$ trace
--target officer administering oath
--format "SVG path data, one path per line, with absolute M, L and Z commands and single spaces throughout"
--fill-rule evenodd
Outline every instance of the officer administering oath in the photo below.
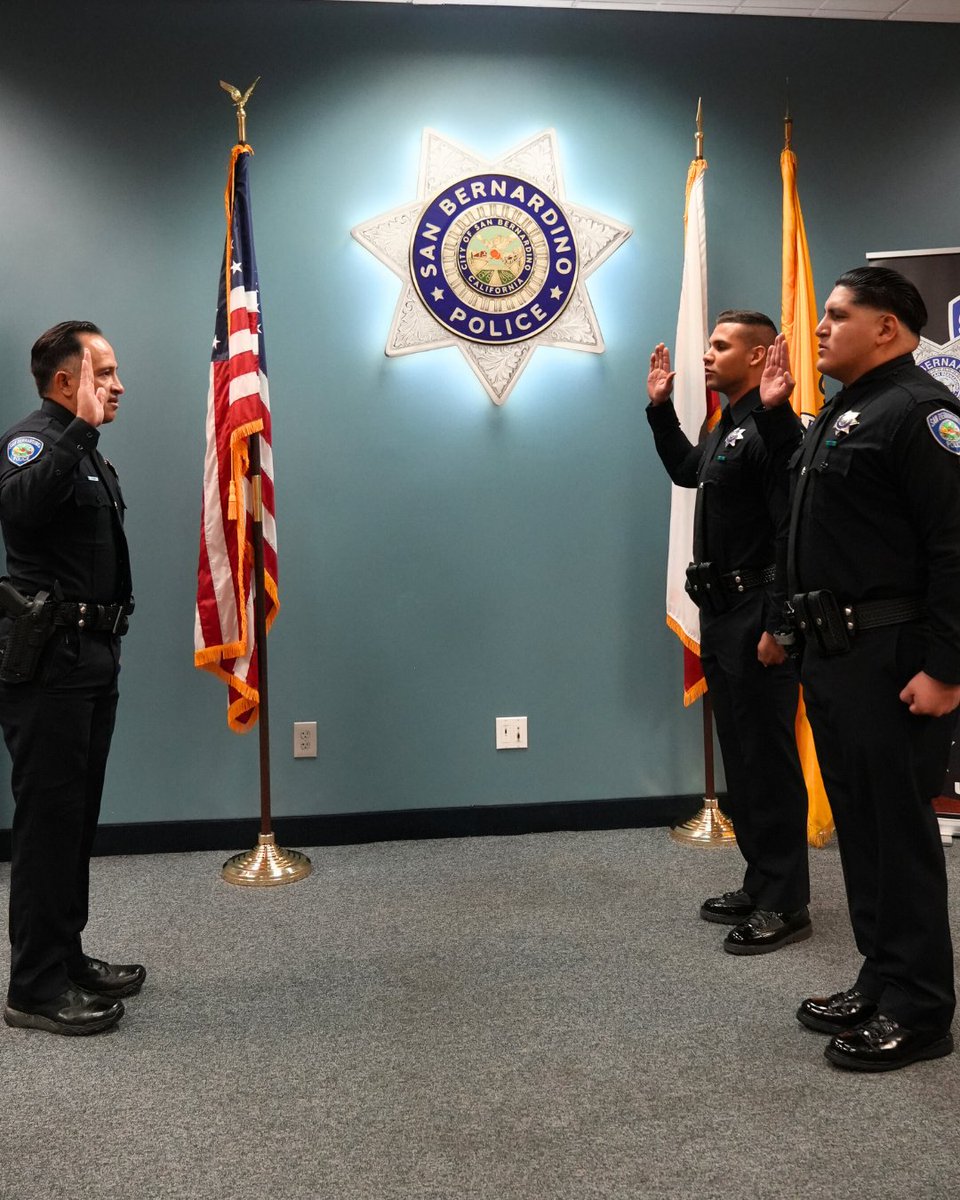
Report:
M 955 990 L 944 853 L 931 801 L 943 785 L 960 696 L 960 404 L 948 389 L 914 364 L 913 355 L 927 315 L 921 296 L 904 276 L 882 267 L 849 270 L 837 280 L 818 328 L 819 370 L 844 385 L 819 413 L 793 463 L 794 494 L 786 556 L 792 605 L 803 642 L 802 682 L 822 772 L 834 817 L 854 934 L 863 962 L 852 988 L 802 1001 L 796 1017 L 812 1030 L 834 1035 L 824 1053 L 836 1066 L 874 1072 L 951 1054 Z M 771 367 L 789 381 L 789 366 L 782 341 L 771 350 Z
M 11 971 L 4 1019 L 7 1025 L 65 1034 L 92 1034 L 114 1025 L 125 1012 L 120 998 L 140 991 L 146 972 L 140 965 L 116 966 L 83 953 L 81 937 L 88 915 L 89 863 L 117 706 L 120 641 L 133 607 L 129 560 L 122 523 L 124 506 L 115 470 L 97 451 L 101 427 L 115 420 L 123 390 L 113 349 L 93 323 L 68 320 L 46 331 L 33 346 L 31 368 L 42 403 L 0 439 L 0 516 L 9 576 L 0 583 L 0 722 L 12 760 L 13 821 L 10 896 Z
M 700 607 L 702 665 L 712 701 L 728 790 L 726 805 L 747 870 L 741 888 L 706 900 L 699 911 L 704 920 L 733 925 L 722 946 L 732 955 L 763 954 L 811 936 L 806 828 L 807 796 L 794 735 L 799 692 L 796 669 L 778 638 L 786 639 L 783 623 L 784 596 L 775 585 L 775 537 L 788 508 L 787 462 L 802 440 L 802 424 L 787 404 L 764 410 L 759 393 L 769 347 L 778 333 L 770 318 L 755 311 L 729 310 L 719 313 L 705 356 L 706 385 L 726 395 L 719 424 L 694 447 L 683 432 L 670 399 L 674 377 L 667 348 L 661 343 L 651 353 L 647 413 L 659 455 L 675 485 L 698 488 L 694 525 L 693 561 L 688 569 L 687 591 Z M 772 384 L 787 396 L 793 387 L 778 376 Z

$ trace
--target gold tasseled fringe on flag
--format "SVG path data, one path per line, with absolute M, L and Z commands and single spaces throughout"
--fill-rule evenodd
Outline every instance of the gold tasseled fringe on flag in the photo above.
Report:
M 690 638 L 679 623 L 669 615 L 666 615 L 666 624 L 688 650 L 699 658 L 700 652 L 699 643 Z M 705 678 L 701 678 L 690 688 L 684 690 L 683 703 L 685 707 L 693 706 L 707 691 L 707 686 Z

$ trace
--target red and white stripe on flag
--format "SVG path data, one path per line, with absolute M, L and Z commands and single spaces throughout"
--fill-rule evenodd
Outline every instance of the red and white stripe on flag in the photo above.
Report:
M 694 159 L 688 171 L 684 220 L 684 258 L 674 360 L 676 375 L 673 400 L 679 422 L 688 439 L 696 445 L 705 429 L 711 427 L 719 417 L 719 395 L 706 390 L 703 360 L 708 338 L 706 229 L 704 195 L 704 176 L 707 166 L 706 159 Z M 666 600 L 666 622 L 684 644 L 684 705 L 690 705 L 705 692 L 706 686 L 699 657 L 700 628 L 698 611 L 685 591 L 686 568 L 691 558 L 696 491 L 675 486 L 671 487 L 671 499 Z
M 268 629 L 279 608 L 271 421 L 258 279 L 253 242 L 247 164 L 252 151 L 245 145 L 234 146 L 225 196 L 227 231 L 209 382 L 195 633 L 195 665 L 219 676 L 228 684 L 228 726 L 241 733 L 257 722 L 259 701 L 258 661 L 253 610 L 255 587 L 251 533 L 254 509 L 250 470 L 249 438 L 258 433 L 260 443 L 264 589 Z

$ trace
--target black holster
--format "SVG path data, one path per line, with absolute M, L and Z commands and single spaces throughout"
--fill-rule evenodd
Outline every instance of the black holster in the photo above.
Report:
M 716 615 L 726 612 L 729 607 L 729 596 L 718 564 L 709 562 L 692 563 L 687 567 L 685 590 L 697 607 Z
M 830 590 L 818 590 L 795 595 L 791 600 L 796 625 L 808 643 L 814 642 L 822 654 L 828 657 L 848 653 L 852 645 L 852 637 L 840 605 Z
M 27 682 L 35 676 L 41 653 L 54 631 L 55 603 L 46 592 L 40 591 L 33 597 L 24 596 L 5 577 L 0 580 L 0 612 L 12 618 L 5 644 L 0 649 L 0 682 L 9 683 Z

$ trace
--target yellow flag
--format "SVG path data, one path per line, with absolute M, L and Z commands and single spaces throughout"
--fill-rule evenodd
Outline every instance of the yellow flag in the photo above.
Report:
M 796 155 L 786 147 L 780 157 L 783 192 L 782 292 L 781 325 L 789 349 L 791 368 L 797 385 L 791 400 L 793 408 L 806 426 L 813 420 L 823 403 L 822 378 L 816 367 L 817 343 L 815 332 L 818 322 L 811 263 L 796 182 Z M 834 825 L 815 751 L 813 739 L 801 693 L 796 723 L 797 744 L 808 793 L 808 841 L 813 846 L 822 847 L 830 841 L 834 832 Z

